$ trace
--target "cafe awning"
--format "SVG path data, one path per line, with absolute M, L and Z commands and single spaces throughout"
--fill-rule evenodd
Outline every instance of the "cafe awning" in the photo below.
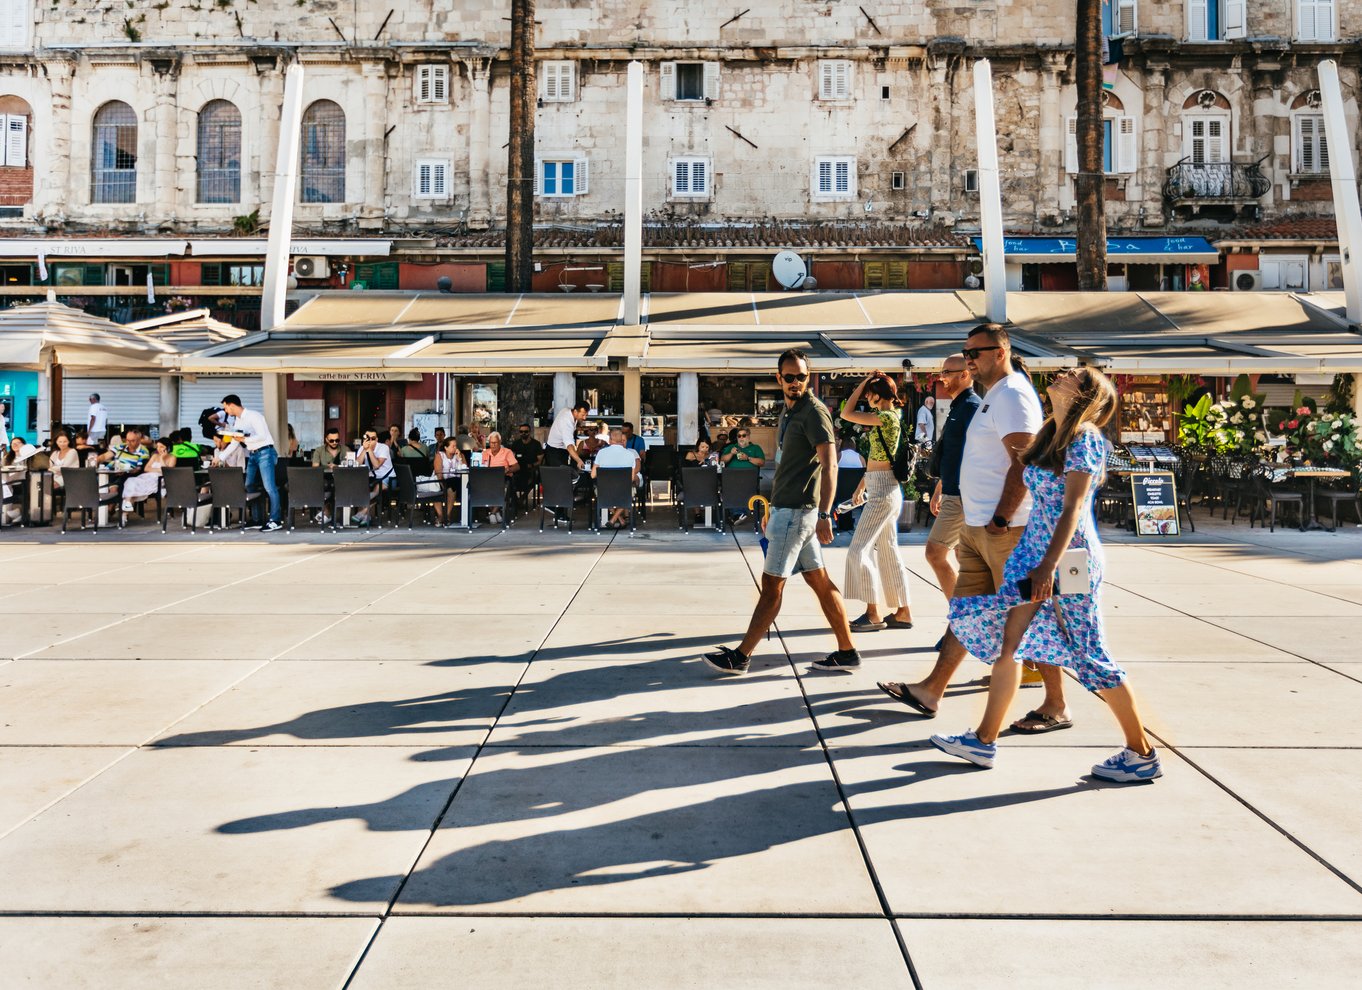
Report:
M 1221 260 L 1220 252 L 1204 237 L 1162 237 L 1134 236 L 1130 237 L 1109 237 L 1107 241 L 1107 259 L 1109 263 L 1159 264 L 1163 263 L 1216 264 Z M 1009 263 L 1066 263 L 1076 261 L 1076 239 L 1059 237 L 1019 237 L 1004 237 L 1004 258 Z M 982 252 L 982 238 L 974 237 L 972 242 Z
M 174 347 L 113 322 L 56 302 L 45 302 L 0 310 L 0 368 L 40 371 L 52 364 L 60 364 L 68 370 L 90 371 L 103 373 L 160 375 L 166 371 L 163 360 L 177 353 Z

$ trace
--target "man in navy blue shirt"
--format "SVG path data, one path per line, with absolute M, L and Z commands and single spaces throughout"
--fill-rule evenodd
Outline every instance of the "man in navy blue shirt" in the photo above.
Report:
M 926 558 L 936 575 L 945 597 L 949 600 L 953 593 L 958 572 L 950 553 L 958 545 L 964 520 L 960 491 L 960 470 L 968 427 L 982 400 L 972 387 L 974 381 L 962 355 L 954 355 L 946 359 L 939 378 L 950 401 L 949 412 L 940 437 L 932 453 L 931 471 L 938 479 L 929 507 L 935 517 L 926 546 Z
M 626 422 L 622 425 L 624 439 L 624 446 L 628 449 L 636 451 L 641 458 L 645 455 L 647 447 L 643 439 L 634 433 L 634 427 L 632 423 Z

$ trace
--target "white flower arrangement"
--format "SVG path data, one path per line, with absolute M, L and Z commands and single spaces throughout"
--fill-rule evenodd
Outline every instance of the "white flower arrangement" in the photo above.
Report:
M 1250 396 L 1245 396 L 1239 401 L 1244 410 L 1251 410 L 1256 408 L 1256 401 Z

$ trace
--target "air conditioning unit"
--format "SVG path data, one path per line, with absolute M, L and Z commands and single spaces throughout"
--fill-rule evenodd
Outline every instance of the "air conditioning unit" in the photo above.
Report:
M 330 270 L 328 258 L 324 256 L 300 256 L 293 259 L 293 272 L 296 277 L 302 279 L 322 279 L 330 277 Z
M 1262 289 L 1262 273 L 1257 270 L 1242 270 L 1233 273 L 1232 282 L 1234 291 L 1257 291 Z

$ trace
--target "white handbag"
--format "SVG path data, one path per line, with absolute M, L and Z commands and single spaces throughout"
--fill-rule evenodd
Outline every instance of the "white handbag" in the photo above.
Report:
M 1092 591 L 1091 579 L 1089 570 L 1090 560 L 1088 549 L 1074 548 L 1064 552 L 1057 569 L 1056 593 L 1060 595 L 1090 595 Z

